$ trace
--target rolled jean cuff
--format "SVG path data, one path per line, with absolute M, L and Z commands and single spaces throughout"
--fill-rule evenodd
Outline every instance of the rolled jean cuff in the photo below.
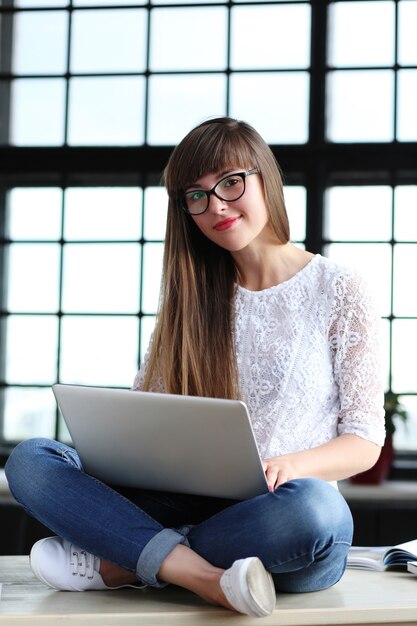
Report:
M 163 561 L 178 544 L 182 544 L 189 545 L 186 535 L 188 534 L 190 527 L 186 526 L 177 530 L 165 528 L 158 533 L 146 544 L 139 557 L 136 568 L 136 574 L 139 579 L 145 583 L 153 587 L 164 587 L 169 583 L 159 581 L 156 576 Z

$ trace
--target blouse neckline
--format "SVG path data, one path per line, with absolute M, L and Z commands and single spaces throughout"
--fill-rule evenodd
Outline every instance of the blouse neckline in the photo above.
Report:
M 250 295 L 255 297 L 258 295 L 268 295 L 268 293 L 275 292 L 284 288 L 291 285 L 299 280 L 311 271 L 311 269 L 316 263 L 321 256 L 320 254 L 315 254 L 308 263 L 291 277 L 288 279 L 282 282 L 267 288 L 260 290 L 251 290 L 241 286 L 237 283 L 237 291 L 244 295 Z

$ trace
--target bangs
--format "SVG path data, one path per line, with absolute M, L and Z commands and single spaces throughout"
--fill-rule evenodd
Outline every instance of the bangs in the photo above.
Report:
M 207 145 L 212 142 L 203 141 L 199 147 L 198 146 L 191 162 L 191 166 L 185 174 L 183 180 L 179 181 L 179 186 L 182 190 L 193 183 L 204 175 L 214 173 L 223 170 L 243 167 L 241 168 L 248 169 L 254 166 L 253 157 L 252 153 L 247 144 L 237 135 L 222 136 L 219 141 L 212 141 L 213 145 Z
M 172 195 L 181 192 L 205 175 L 227 169 L 241 168 L 248 169 L 257 166 L 255 150 L 237 128 L 212 125 L 200 129 L 197 138 L 194 130 L 176 147 L 170 163 L 165 172 L 165 182 L 168 192 Z

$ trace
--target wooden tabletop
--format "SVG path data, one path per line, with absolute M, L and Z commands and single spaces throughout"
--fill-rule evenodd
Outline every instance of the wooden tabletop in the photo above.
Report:
M 269 626 L 278 625 L 282 626 L 391 624 L 404 625 L 417 624 L 417 576 L 400 572 L 369 572 L 349 570 L 338 584 L 328 590 L 303 594 L 278 594 L 276 608 L 273 614 L 263 619 L 240 616 L 224 609 L 207 605 L 193 594 L 173 586 L 158 590 L 154 589 L 139 591 L 131 589 L 95 592 L 60 592 L 49 589 L 35 579 L 29 568 L 28 556 L 2 556 L 0 560 L 0 581 L 2 588 L 0 599 L 0 625 L 27 626 L 61 624 L 79 624 L 107 626 L 152 626 L 168 624 L 185 626 L 216 625 L 231 624 L 231 619 L 243 624 L 253 624 Z

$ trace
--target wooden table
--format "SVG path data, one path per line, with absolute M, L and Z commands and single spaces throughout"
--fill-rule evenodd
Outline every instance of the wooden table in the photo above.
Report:
M 2 588 L 0 603 L 0 625 L 25 626 L 65 624 L 79 624 L 109 626 L 161 626 L 165 624 L 186 626 L 229 625 L 234 622 L 269 626 L 344 625 L 392 624 L 403 625 L 417 624 L 417 576 L 398 572 L 368 572 L 349 570 L 337 585 L 325 591 L 305 594 L 278 594 L 275 612 L 268 617 L 260 619 L 241 616 L 221 608 L 209 606 L 193 594 L 172 586 L 160 590 L 150 589 L 143 591 L 128 589 L 109 592 L 58 592 L 48 588 L 34 578 L 29 567 L 28 556 L 11 557 L 3 556 L 0 560 L 0 581 Z

